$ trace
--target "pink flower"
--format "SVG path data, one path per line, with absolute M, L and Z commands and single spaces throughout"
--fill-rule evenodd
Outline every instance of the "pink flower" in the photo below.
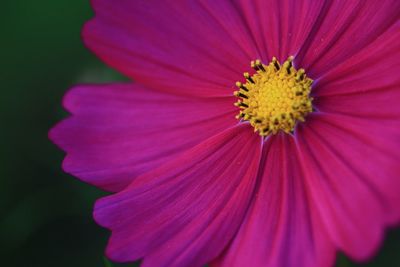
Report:
M 51 139 L 68 153 L 62 166 L 65 171 L 101 188 L 116 193 L 97 201 L 94 212 L 95 221 L 113 231 L 105 254 L 111 259 L 120 262 L 143 259 L 142 266 L 200 266 L 211 262 L 212 266 L 297 267 L 327 267 L 333 265 L 336 251 L 341 251 L 359 262 L 370 258 L 379 247 L 386 227 L 400 222 L 400 74 L 400 0 L 320 1 L 294 0 L 201 0 L 195 1 L 117 0 L 93 0 L 96 17 L 84 25 L 83 36 L 85 44 L 106 63 L 132 79 L 134 83 L 77 86 L 68 92 L 63 105 L 72 115 L 50 131 Z M 306 85 L 298 95 L 304 106 L 312 101 L 312 107 L 295 115 L 296 105 L 291 94 L 260 96 L 269 92 L 266 88 L 290 88 L 300 82 L 307 83 L 307 76 L 314 80 L 312 86 Z M 257 65 L 246 81 L 242 75 L 249 70 L 250 61 L 260 58 L 264 65 Z M 277 68 L 268 64 L 275 56 L 281 63 L 294 55 L 293 66 L 290 60 Z M 290 110 L 281 117 L 273 116 L 272 101 L 278 108 Z M 287 83 L 273 83 L 279 69 Z M 233 96 L 235 81 L 242 88 Z M 296 123 L 293 134 L 290 122 Z M 265 76 L 271 68 L 272 78 Z

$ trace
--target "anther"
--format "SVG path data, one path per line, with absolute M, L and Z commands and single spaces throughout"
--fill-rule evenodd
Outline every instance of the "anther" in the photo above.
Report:
M 244 117 L 244 113 L 240 112 L 237 116 L 236 114 L 236 119 L 240 119 Z
M 288 74 L 290 75 L 291 73 L 291 68 L 289 65 L 286 69 Z
M 254 84 L 255 83 L 254 80 L 253 80 L 248 72 L 245 72 L 244 75 L 245 79 Z
M 240 82 L 236 82 L 236 85 L 237 87 L 242 89 L 247 92 L 250 91 Z
M 304 79 L 304 75 L 305 73 L 304 69 L 299 69 L 297 73 L 297 80 L 303 80 Z
M 273 65 L 274 63 L 275 68 L 277 71 L 280 70 L 280 66 L 276 58 L 277 57 L 273 57 L 272 59 Z
M 252 68 L 257 71 L 260 69 L 258 67 L 255 63 L 255 61 L 251 61 L 251 68 Z
M 239 102 L 234 103 L 235 106 L 240 107 L 250 107 L 248 105 L 242 102 L 238 101 Z
M 248 99 L 248 96 L 244 94 L 239 91 L 235 91 L 234 94 L 235 96 L 243 98 Z
M 268 127 L 263 129 L 262 128 L 262 133 L 265 135 L 269 133 L 270 129 Z
M 256 60 L 255 63 L 256 66 L 261 70 L 265 72 L 265 67 L 264 69 L 263 65 L 260 60 Z

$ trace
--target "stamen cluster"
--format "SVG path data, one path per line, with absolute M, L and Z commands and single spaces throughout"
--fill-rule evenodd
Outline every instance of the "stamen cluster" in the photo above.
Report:
M 261 136 L 267 136 L 271 134 L 276 134 L 281 130 L 288 134 L 293 131 L 297 121 L 304 121 L 306 115 L 312 111 L 312 99 L 309 95 L 311 90 L 312 80 L 306 76 L 304 69 L 296 70 L 292 63 L 294 57 L 290 57 L 281 65 L 274 56 L 271 62 L 267 65 L 262 64 L 260 60 L 252 61 L 251 66 L 256 72 L 252 75 L 246 72 L 244 75 L 246 81 L 245 85 L 237 81 L 236 86 L 240 89 L 233 94 L 240 99 L 234 104 L 241 109 L 240 114 L 235 117 L 242 120 L 248 121 Z

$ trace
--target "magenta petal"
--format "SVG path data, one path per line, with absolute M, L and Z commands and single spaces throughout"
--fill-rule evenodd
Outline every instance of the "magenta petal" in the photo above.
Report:
M 400 97 L 400 75 L 397 74 L 400 67 L 400 43 L 397 41 L 400 37 L 400 27 L 385 34 L 382 39 L 378 39 L 376 45 L 372 45 L 329 72 L 316 82 L 316 86 L 312 89 L 315 99 L 313 103 L 321 112 L 328 113 L 343 114 L 355 117 L 361 117 L 365 119 L 369 119 L 372 124 L 379 128 L 381 123 L 387 123 L 389 120 L 393 124 L 400 126 L 400 105 L 397 104 Z
M 299 128 L 297 133 L 299 137 L 298 141 L 306 172 L 305 175 L 310 185 L 311 194 L 314 196 L 316 207 L 322 218 L 330 238 L 337 248 L 343 251 L 355 260 L 365 260 L 372 256 L 376 251 L 383 238 L 383 231 L 386 226 L 400 222 L 400 182 L 398 178 L 400 153 L 397 149 L 400 144 L 400 128 L 383 122 L 380 128 L 375 128 L 374 120 L 340 115 L 320 114 L 322 115 L 314 115 L 309 124 Z
M 330 70 L 317 80 L 313 88 L 313 93 L 317 98 L 317 105 L 320 105 L 321 100 L 336 101 L 330 98 L 350 96 L 354 99 L 361 98 L 366 99 L 366 95 L 381 93 L 393 98 L 394 102 L 399 97 L 392 95 L 400 86 L 400 75 L 397 74 L 400 67 L 400 42 L 397 41 L 400 39 L 400 22 L 398 22 L 364 49 L 343 61 L 341 64 Z M 329 108 L 332 103 L 327 103 L 324 107 Z M 368 98 L 373 101 L 373 95 Z
M 63 165 L 64 170 L 80 178 L 85 181 L 110 191 L 119 191 L 131 182 L 135 177 L 164 163 L 189 148 L 237 123 L 235 116 L 237 109 L 232 105 L 234 97 L 201 99 L 171 96 L 146 89 L 136 84 L 111 84 L 109 85 L 80 85 L 69 91 L 64 100 L 65 108 L 72 113 L 72 117 L 65 120 L 52 129 L 50 135 L 51 139 L 68 153 Z
M 252 34 L 253 38 L 253 42 L 257 45 L 258 52 L 264 61 L 270 60 L 273 56 L 277 57 L 280 61 L 286 60 L 288 56 L 296 55 L 310 32 L 321 11 L 324 1 L 290 0 L 274 0 L 270 1 L 260 0 L 255 1 L 251 0 L 241 0 L 237 2 L 242 11 L 244 20 Z
M 253 194 L 261 152 L 260 137 L 252 133 L 248 125 L 244 124 L 230 129 L 204 142 L 181 156 L 157 169 L 137 178 L 129 187 L 117 194 L 101 199 L 96 203 L 94 215 L 96 220 L 99 224 L 112 230 L 112 235 L 107 250 L 107 256 L 116 261 L 131 261 L 144 257 L 143 266 L 147 267 L 166 266 L 202 266 L 217 256 L 229 242 L 239 227 Z
M 340 94 L 336 95 L 319 97 L 315 99 L 315 105 L 322 113 L 330 113 L 346 115 L 370 120 L 374 128 L 379 128 L 383 124 L 391 123 L 400 127 L 400 105 L 398 105 L 400 97 L 400 78 L 398 85 L 378 88 L 375 90 L 367 90 L 363 92 L 361 91 L 358 93 Z
M 347 59 L 365 48 L 388 30 L 394 24 L 398 22 L 400 14 L 400 1 L 396 0 L 371 1 L 359 0 L 348 1 L 343 0 L 326 1 L 317 21 L 313 26 L 311 33 L 303 45 L 297 56 L 298 63 L 307 70 L 309 76 L 313 78 L 317 78 Z
M 229 249 L 215 262 L 213 266 L 234 267 L 250 266 L 255 267 L 330 267 L 334 260 L 335 251 L 322 223 L 319 214 L 315 211 L 314 202 L 309 187 L 311 186 L 304 177 L 296 145 L 292 137 L 282 134 L 268 139 L 264 147 L 264 169 L 251 207 L 238 233 Z
M 86 45 L 108 64 L 130 77 L 148 87 L 179 94 L 203 96 L 227 96 L 232 94 L 231 88 L 236 80 L 241 79 L 243 71 L 248 69 L 250 61 L 256 57 L 256 50 L 249 34 L 241 19 L 239 12 L 230 1 L 184 1 L 120 0 L 117 5 L 113 0 L 93 0 L 96 17 L 85 25 L 83 32 L 83 37 Z

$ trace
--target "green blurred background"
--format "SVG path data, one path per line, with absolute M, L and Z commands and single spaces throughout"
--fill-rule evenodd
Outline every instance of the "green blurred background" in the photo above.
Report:
M 0 54 L 1 69 L 0 74 L 1 85 L 0 92 L 0 215 L 0 266 L 15 267 L 93 267 L 112 266 L 103 260 L 103 253 L 109 233 L 95 224 L 91 216 L 93 201 L 106 194 L 63 173 L 60 168 L 63 153 L 48 141 L 47 135 L 48 129 L 67 114 L 61 109 L 61 99 L 66 90 L 74 84 L 80 82 L 100 82 L 120 80 L 124 78 L 105 66 L 84 48 L 80 39 L 81 25 L 93 15 L 88 0 L 45 0 L 39 1 L 17 0 L 5 0 L 1 5 L 0 27 L 1 31 Z M 374 260 L 367 264 L 360 265 L 353 264 L 343 256 L 339 258 L 337 266 L 343 267 L 358 266 L 379 266 L 400 267 L 400 230 L 390 232 L 383 248 Z M 113 266 L 138 266 L 134 264 L 128 265 L 113 264 Z

